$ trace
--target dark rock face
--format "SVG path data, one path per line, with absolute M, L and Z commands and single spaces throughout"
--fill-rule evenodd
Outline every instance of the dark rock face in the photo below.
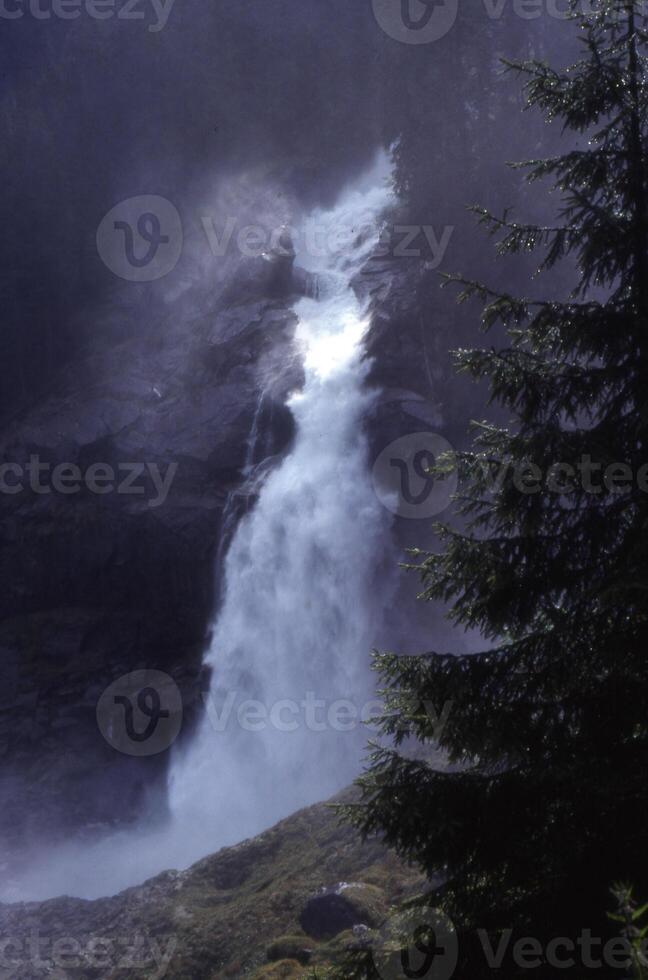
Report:
M 307 901 L 299 916 L 299 923 L 305 933 L 315 939 L 326 940 L 333 938 L 343 932 L 362 926 L 366 928 L 376 926 L 387 912 L 384 897 L 379 888 L 361 883 L 354 884 L 341 883 L 312 897 Z
M 422 423 L 439 427 L 445 424 L 441 395 L 447 351 L 447 336 L 431 310 L 426 309 L 423 297 L 431 275 L 423 261 L 390 255 L 372 257 L 352 284 L 359 296 L 369 304 L 371 324 L 366 340 L 367 357 L 372 361 L 369 384 L 380 388 L 380 399 L 368 425 L 373 453 L 384 448 L 385 442 L 420 429 Z
M 284 225 L 279 231 L 276 241 L 260 256 L 248 259 L 241 264 L 233 281 L 226 288 L 223 294 L 223 302 L 229 306 L 235 306 L 242 302 L 247 303 L 253 298 L 260 299 L 284 299 L 294 294 L 303 294 L 307 273 L 295 266 L 295 250 L 289 230 Z
M 307 934 L 317 939 L 329 939 L 361 923 L 358 911 L 345 899 L 344 895 L 334 891 L 317 896 L 309 900 L 299 918 L 300 925 Z
M 15 845 L 32 834 L 56 834 L 83 827 L 126 823 L 150 810 L 162 811 L 168 753 L 137 759 L 117 753 L 103 738 L 96 721 L 97 702 L 104 689 L 120 676 L 144 667 L 169 673 L 182 691 L 185 738 L 198 709 L 202 656 L 218 590 L 216 560 L 227 502 L 239 491 L 237 514 L 248 505 L 247 468 L 253 448 L 248 444 L 262 391 L 265 399 L 257 423 L 258 443 L 255 463 L 284 452 L 292 439 L 292 417 L 285 404 L 287 394 L 301 384 L 301 365 L 293 347 L 294 318 L 289 297 L 242 296 L 236 308 L 216 298 L 191 320 L 185 315 L 187 296 L 167 307 L 155 339 L 132 324 L 125 337 L 76 360 L 55 381 L 47 398 L 6 427 L 0 443 L 3 489 L 0 495 L 0 575 L 6 587 L 0 598 L 0 836 Z
M 390 446 L 405 437 L 419 438 L 421 434 L 432 434 L 457 449 L 465 447 L 470 417 L 476 417 L 476 387 L 456 378 L 449 350 L 461 345 L 461 335 L 467 329 L 457 310 L 456 297 L 449 290 L 441 291 L 439 275 L 424 258 L 402 256 L 392 247 L 386 255 L 384 243 L 352 283 L 358 295 L 367 302 L 371 320 L 365 343 L 371 364 L 368 383 L 379 391 L 375 404 L 366 422 L 370 451 L 370 466 Z M 463 633 L 458 634 L 446 620 L 444 606 L 416 600 L 420 585 L 416 576 L 394 568 L 394 614 L 388 617 L 382 647 L 410 655 L 429 648 L 431 642 L 440 647 L 450 642 L 456 650 L 471 643 Z M 453 519 L 450 506 L 431 515 L 422 507 L 420 518 L 395 512 L 392 530 L 398 561 L 410 563 L 409 549 L 435 550 L 439 543 L 433 528 L 434 522 Z

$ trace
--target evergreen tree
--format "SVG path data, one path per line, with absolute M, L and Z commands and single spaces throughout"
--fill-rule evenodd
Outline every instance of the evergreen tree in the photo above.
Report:
M 538 61 L 510 66 L 525 75 L 528 102 L 575 133 L 571 151 L 552 159 L 527 161 L 529 181 L 550 179 L 564 200 L 556 227 L 527 226 L 479 210 L 480 220 L 498 236 L 500 254 L 541 249 L 541 270 L 572 258 L 578 283 L 567 301 L 513 297 L 462 279 L 462 297 L 482 299 L 484 330 L 502 323 L 511 340 L 508 348 L 458 351 L 460 370 L 490 381 L 492 398 L 510 412 L 510 426 L 478 423 L 474 449 L 440 465 L 457 467 L 462 477 L 457 507 L 467 522 L 462 530 L 442 525 L 439 553 L 416 553 L 425 599 L 447 601 L 454 624 L 483 634 L 485 651 L 473 655 L 377 656 L 385 700 L 381 740 L 360 783 L 363 799 L 347 813 L 365 833 L 381 832 L 397 850 L 443 882 L 432 897 L 452 918 L 461 932 L 462 977 L 492 976 L 475 931 L 514 929 L 513 942 L 522 936 L 578 938 L 583 928 L 603 937 L 610 886 L 616 880 L 632 880 L 641 894 L 648 893 L 646 821 L 648 814 L 648 343 L 648 93 L 644 4 L 631 0 L 604 0 L 590 4 L 573 3 L 573 19 L 583 45 L 582 58 L 562 72 Z M 427 745 L 436 739 L 449 764 L 434 765 L 428 754 L 402 751 L 416 741 Z M 441 735 L 434 724 L 442 706 L 452 704 Z M 518 974 L 509 952 L 503 975 Z M 583 973 L 577 947 L 575 974 Z

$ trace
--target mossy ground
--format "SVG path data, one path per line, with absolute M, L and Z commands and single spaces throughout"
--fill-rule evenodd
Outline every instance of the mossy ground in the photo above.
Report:
M 98 937 L 114 944 L 110 966 L 95 968 L 82 959 L 76 965 L 66 964 L 65 976 L 73 980 L 159 980 L 163 976 L 169 980 L 277 980 L 326 976 L 326 967 L 337 963 L 355 937 L 348 931 L 327 942 L 317 942 L 303 933 L 298 918 L 307 900 L 319 891 L 347 882 L 353 885 L 344 891 L 367 910 L 367 918 L 375 922 L 393 906 L 425 886 L 419 874 L 403 864 L 376 839 L 362 843 L 355 831 L 341 822 L 331 806 L 323 804 L 304 809 L 256 838 L 203 859 L 186 872 L 168 872 L 112 898 L 88 902 L 75 899 L 60 899 L 38 904 L 0 906 L 0 937 L 22 937 L 25 947 L 34 929 L 49 940 L 42 957 L 58 938 L 73 938 L 84 951 Z M 173 954 L 163 973 L 151 956 L 148 965 L 124 966 L 117 953 L 126 940 L 141 937 L 146 953 L 154 947 Z M 22 963 L 8 974 L 0 970 L 0 980 L 25 980 L 46 974 L 33 972 L 33 962 Z

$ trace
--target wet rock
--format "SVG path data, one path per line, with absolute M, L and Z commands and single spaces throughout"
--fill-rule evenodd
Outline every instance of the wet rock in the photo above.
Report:
M 341 895 L 334 891 L 316 896 L 308 901 L 299 918 L 300 926 L 312 937 L 318 939 L 329 939 L 359 923 L 358 914 L 351 904 Z
M 224 300 L 228 306 L 235 306 L 255 298 L 282 300 L 286 301 L 301 295 L 309 295 L 310 275 L 295 264 L 296 253 L 289 230 L 286 225 L 281 227 L 265 251 L 257 255 L 251 255 L 241 263 L 233 280 L 225 290 Z

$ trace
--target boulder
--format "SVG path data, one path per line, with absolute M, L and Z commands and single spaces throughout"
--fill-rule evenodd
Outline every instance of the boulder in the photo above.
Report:
M 378 925 L 386 913 L 386 904 L 384 896 L 380 889 L 370 885 L 341 883 L 333 888 L 327 889 L 307 900 L 299 916 L 299 922 L 303 930 L 310 936 L 319 940 L 328 940 L 347 930 L 352 930 L 357 926 L 363 925 L 372 927 Z

